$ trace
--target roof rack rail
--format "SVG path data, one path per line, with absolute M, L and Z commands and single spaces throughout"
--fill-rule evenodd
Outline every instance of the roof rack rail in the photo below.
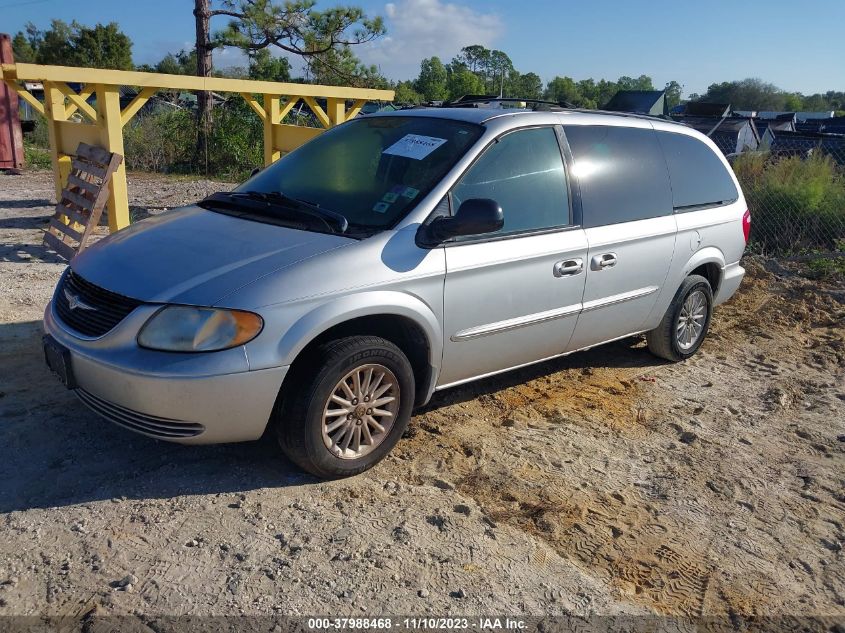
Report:
M 471 95 L 466 95 L 454 101 L 448 102 L 444 102 L 441 107 L 473 107 L 482 104 L 487 104 L 495 102 L 518 103 L 532 104 L 536 106 L 549 106 L 549 109 L 574 109 L 574 105 L 564 101 L 557 102 L 548 100 L 510 97 L 487 96 Z

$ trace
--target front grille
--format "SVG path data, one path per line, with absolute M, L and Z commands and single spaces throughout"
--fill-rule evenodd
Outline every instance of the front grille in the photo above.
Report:
M 97 414 L 110 421 L 127 429 L 158 438 L 165 439 L 186 438 L 200 435 L 205 429 L 201 424 L 169 419 L 145 414 L 125 408 L 97 397 L 82 389 L 76 389 L 75 392 L 79 399 Z
M 87 281 L 69 268 L 61 281 L 54 298 L 55 311 L 62 321 L 74 330 L 85 336 L 97 337 L 106 334 L 143 302 L 101 288 Z

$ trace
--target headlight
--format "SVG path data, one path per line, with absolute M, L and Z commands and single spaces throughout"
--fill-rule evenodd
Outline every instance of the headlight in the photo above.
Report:
M 139 345 L 146 348 L 165 351 L 188 352 L 202 352 L 222 350 L 245 344 L 259 334 L 263 326 L 263 319 L 254 313 L 236 310 L 183 306 L 169 306 L 160 310 L 153 315 L 142 328 L 137 339 Z

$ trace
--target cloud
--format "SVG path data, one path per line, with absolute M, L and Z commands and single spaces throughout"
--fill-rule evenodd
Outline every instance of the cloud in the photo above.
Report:
M 232 47 L 226 47 L 221 49 L 216 49 L 213 53 L 213 64 L 216 69 L 220 69 L 236 67 L 248 67 L 249 63 L 249 59 L 246 53 L 240 49 Z
M 490 47 L 500 38 L 504 31 L 504 25 L 496 13 L 480 13 L 467 6 L 435 0 L 400 0 L 385 5 L 387 35 L 372 43 L 355 47 L 355 52 L 365 63 L 378 65 L 383 74 L 394 79 L 407 79 L 418 75 L 420 61 L 425 58 L 438 55 L 445 64 L 465 46 L 478 44 Z

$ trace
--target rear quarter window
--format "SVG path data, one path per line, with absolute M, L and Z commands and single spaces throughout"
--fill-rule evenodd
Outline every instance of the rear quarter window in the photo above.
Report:
M 722 204 L 732 202 L 738 199 L 738 193 L 728 170 L 713 150 L 702 141 L 692 136 L 668 132 L 658 131 L 656 134 L 665 155 L 669 173 L 673 199 L 673 206 L 676 211 L 690 210 L 698 207 Z
M 666 164 L 660 145 L 653 130 L 647 129 L 612 126 L 565 126 L 564 130 L 573 156 L 573 174 L 577 177 L 581 196 L 583 224 L 587 228 L 652 218 L 672 214 L 673 205 Z

